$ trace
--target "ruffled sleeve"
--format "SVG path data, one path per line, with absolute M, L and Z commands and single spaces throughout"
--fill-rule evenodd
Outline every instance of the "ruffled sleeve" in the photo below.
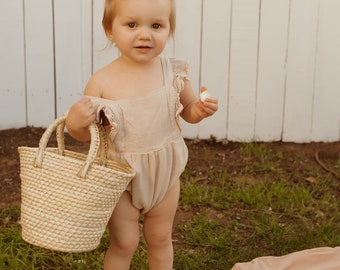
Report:
M 118 133 L 118 129 L 122 129 L 121 125 L 122 125 L 120 116 L 121 112 L 115 105 L 113 101 L 100 98 L 96 97 L 88 96 L 86 96 L 90 98 L 96 111 L 96 120 L 101 123 L 101 117 L 103 112 L 109 122 L 110 126 L 111 126 L 109 134 L 111 141 L 113 141 Z
M 187 61 L 181 59 L 177 59 L 171 58 L 170 63 L 172 67 L 172 80 L 173 86 L 175 90 L 174 93 L 175 115 L 176 122 L 180 130 L 181 130 L 180 117 L 180 115 L 183 109 L 183 106 L 180 101 L 180 94 L 181 92 L 184 88 L 184 84 L 185 84 L 184 80 L 189 80 L 188 64 Z
M 173 82 L 174 86 L 178 93 L 180 93 L 184 88 L 184 79 L 189 80 L 188 64 L 187 61 L 181 59 L 177 59 L 171 58 L 170 61 L 172 65 L 173 74 L 174 78 L 173 76 L 174 81 Z

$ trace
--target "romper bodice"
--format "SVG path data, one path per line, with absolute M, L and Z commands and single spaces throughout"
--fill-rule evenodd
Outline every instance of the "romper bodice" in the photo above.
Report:
M 174 182 L 178 180 L 185 167 L 188 155 L 188 151 L 181 133 L 179 118 L 182 107 L 180 102 L 179 95 L 184 85 L 184 80 L 187 76 L 187 67 L 186 62 L 180 60 L 161 58 L 164 80 L 163 86 L 144 95 L 131 97 L 126 99 L 112 100 L 89 96 L 97 111 L 97 121 L 103 111 L 110 124 L 106 129 L 108 134 L 108 158 L 130 165 L 137 172 L 128 189 L 132 194 L 132 199 L 135 206 L 145 212 L 161 201 L 167 191 Z

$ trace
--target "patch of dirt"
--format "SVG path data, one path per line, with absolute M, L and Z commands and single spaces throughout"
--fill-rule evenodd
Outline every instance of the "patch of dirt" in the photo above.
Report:
M 21 199 L 20 195 L 19 156 L 17 150 L 18 146 L 30 146 L 37 147 L 44 129 L 40 128 L 26 127 L 27 128 L 4 130 L 0 131 L 0 207 L 19 205 Z M 187 166 L 192 176 L 201 176 L 203 182 L 209 170 L 214 169 L 225 171 L 230 175 L 236 175 L 243 169 L 245 161 L 240 150 L 245 146 L 245 144 L 232 142 L 225 143 L 217 142 L 213 139 L 209 140 L 187 140 L 187 144 L 189 149 L 189 160 Z M 325 169 L 332 169 L 327 173 L 339 173 L 339 168 L 335 172 L 333 168 L 339 166 L 340 154 L 340 142 L 330 143 L 313 143 L 303 144 L 274 142 L 276 143 L 265 143 L 272 151 L 283 153 L 285 158 L 284 166 L 283 170 L 287 172 L 300 172 L 302 178 L 307 180 L 308 176 L 304 170 L 305 166 L 318 166 L 325 165 Z M 84 144 L 76 141 L 66 134 L 65 139 L 65 145 L 71 150 L 84 152 L 88 148 L 88 144 Z M 247 181 L 254 182 L 258 181 L 252 175 Z M 55 145 L 55 137 L 51 138 L 51 145 Z M 316 153 L 318 153 L 319 163 L 315 157 Z M 181 209 L 178 216 L 181 217 Z

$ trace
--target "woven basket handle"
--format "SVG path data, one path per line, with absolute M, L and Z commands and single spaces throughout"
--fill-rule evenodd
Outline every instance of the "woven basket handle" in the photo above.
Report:
M 99 164 L 103 166 L 106 166 L 108 158 L 107 157 L 108 146 L 107 141 L 107 137 L 106 132 L 104 128 L 100 123 L 96 122 L 92 124 L 97 125 L 100 138 L 100 147 L 97 154 L 99 158 Z M 60 155 L 64 155 L 65 146 L 64 141 L 64 135 L 65 123 L 66 119 L 58 125 L 57 126 L 56 130 L 56 134 L 58 150 L 58 154 Z
M 101 147 L 100 155 L 100 163 L 105 164 L 107 160 L 107 143 L 105 131 L 100 124 L 92 123 L 89 127 L 91 137 L 91 141 L 89 151 L 86 159 L 82 167 L 79 171 L 77 175 L 82 178 L 85 178 L 88 171 L 91 166 L 96 158 L 98 152 Z M 57 136 L 58 154 L 63 155 L 65 149 L 64 138 L 64 130 L 65 126 L 66 116 L 63 116 L 58 118 L 46 129 L 41 138 L 39 143 L 39 147 L 35 161 L 34 166 L 37 167 L 41 167 L 43 162 L 44 153 L 51 136 L 56 130 Z

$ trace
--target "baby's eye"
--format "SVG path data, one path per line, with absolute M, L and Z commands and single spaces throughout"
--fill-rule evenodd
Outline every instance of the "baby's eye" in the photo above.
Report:
M 136 23 L 130 22 L 132 23 L 128 23 L 128 27 L 131 28 L 135 28 L 136 27 Z
M 152 28 L 154 29 L 158 29 L 162 26 L 160 24 L 156 23 L 152 25 Z

